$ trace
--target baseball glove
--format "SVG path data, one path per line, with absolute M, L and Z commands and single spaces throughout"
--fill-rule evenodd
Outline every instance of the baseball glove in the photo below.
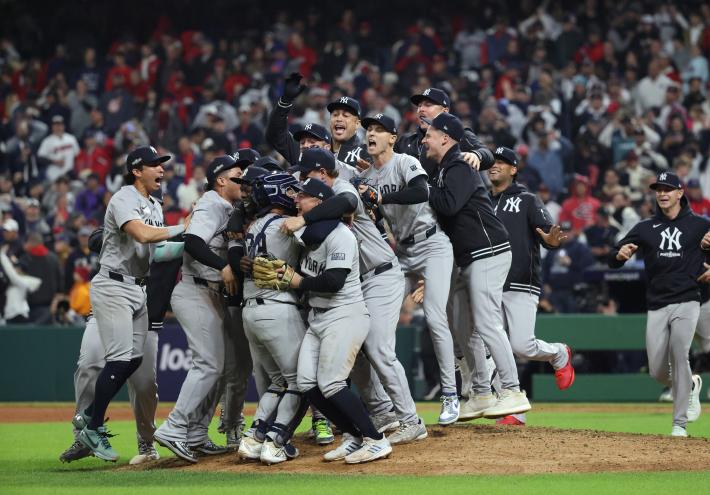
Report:
M 252 276 L 257 287 L 266 289 L 279 290 L 289 290 L 291 281 L 295 273 L 294 269 L 283 260 L 274 257 L 270 255 L 261 255 L 254 258 L 252 269 Z M 279 269 L 283 269 L 283 273 L 278 272 Z
M 375 221 L 376 221 L 380 198 L 379 191 L 378 193 L 377 189 L 369 185 L 362 184 L 359 190 L 361 199 L 363 203 L 365 209 L 369 216 Z

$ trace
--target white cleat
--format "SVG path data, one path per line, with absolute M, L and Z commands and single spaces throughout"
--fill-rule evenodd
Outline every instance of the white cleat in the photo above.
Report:
M 688 434 L 685 428 L 682 427 L 675 424 L 672 428 L 671 436 L 674 437 L 688 437 Z
M 256 440 L 250 437 L 245 436 L 242 437 L 238 451 L 238 456 L 243 459 L 256 460 L 260 459 L 263 443 Z
M 486 410 L 490 409 L 495 406 L 497 399 L 494 394 L 489 394 L 485 395 L 473 395 L 465 402 L 461 406 L 458 421 L 469 421 L 483 417 Z
M 382 439 L 377 440 L 366 437 L 363 438 L 363 442 L 361 448 L 345 457 L 345 462 L 348 464 L 356 464 L 368 462 L 387 457 L 391 454 L 392 448 L 387 438 L 383 436 Z
M 692 386 L 687 414 L 687 422 L 694 422 L 698 420 L 701 414 L 700 394 L 702 386 L 702 378 L 698 375 L 692 375 Z
M 260 455 L 261 462 L 267 465 L 277 464 L 288 460 L 288 458 L 283 447 L 278 447 L 274 442 L 267 438 L 263 444 Z
M 348 455 L 358 450 L 362 445 L 362 440 L 348 433 L 344 432 L 343 435 L 343 441 L 337 448 L 324 454 L 324 460 L 331 462 L 344 459 Z
M 393 431 L 397 429 L 400 425 L 400 423 L 396 416 L 394 412 L 388 412 L 371 417 L 372 422 L 375 427 L 379 433 L 384 433 L 388 431 Z
M 442 403 L 440 415 L 437 423 L 444 426 L 455 423 L 459 419 L 460 407 L 458 397 L 455 395 L 442 395 L 440 399 Z
M 501 393 L 496 402 L 492 407 L 484 412 L 483 417 L 493 419 L 515 414 L 521 414 L 530 410 L 531 406 L 524 391 L 517 391 L 509 389 L 504 389 Z
M 402 423 L 399 427 L 396 432 L 387 437 L 391 445 L 404 444 L 420 440 L 427 438 L 428 434 L 427 430 L 420 418 L 417 421 Z
M 141 439 L 138 443 L 138 449 L 139 453 L 130 460 L 129 463 L 131 465 L 137 465 L 158 460 L 161 459 L 155 447 L 153 442 L 147 442 Z

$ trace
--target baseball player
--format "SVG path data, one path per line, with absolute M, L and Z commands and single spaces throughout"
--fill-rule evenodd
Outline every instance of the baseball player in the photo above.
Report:
M 284 448 L 290 436 L 289 425 L 299 413 L 303 395 L 298 391 L 296 377 L 299 347 L 306 330 L 301 314 L 297 295 L 291 291 L 265 287 L 248 277 L 244 282 L 244 306 L 242 316 L 253 360 L 264 369 L 269 378 L 269 385 L 261 396 L 254 418 L 255 425 L 252 435 L 244 437 L 239 448 L 239 456 L 249 459 L 259 459 L 267 465 L 286 461 L 288 457 Z M 283 172 L 262 176 L 252 186 L 255 200 L 261 208 L 255 220 L 250 224 L 246 238 L 246 250 L 251 259 L 259 255 L 269 255 L 285 261 L 291 266 L 296 266 L 299 260 L 300 246 L 296 238 L 282 233 L 279 228 L 285 217 L 294 215 L 296 211 L 292 187 L 298 182 L 289 174 Z M 261 423 L 269 423 L 266 428 L 260 428 Z
M 346 215 L 353 215 L 352 230 L 358 241 L 363 296 L 370 315 L 370 331 L 363 345 L 363 351 L 369 363 L 360 364 L 351 377 L 360 391 L 379 431 L 385 431 L 395 421 L 397 430 L 389 438 L 391 444 L 404 443 L 427 438 L 427 431 L 416 411 L 404 370 L 395 353 L 396 331 L 402 301 L 404 297 L 404 279 L 396 256 L 383 238 L 367 212 L 359 193 L 352 184 L 339 178 L 335 169 L 335 158 L 326 150 L 315 148 L 304 150 L 299 170 L 302 178 L 310 178 L 320 180 L 333 189 L 335 195 L 303 215 L 285 220 L 280 228 L 290 234 L 305 226 L 325 219 L 338 219 Z M 393 406 L 396 415 L 393 419 L 389 412 Z M 379 381 L 370 372 L 371 364 Z M 379 391 L 383 385 L 386 394 Z
M 367 120 L 368 125 L 366 137 L 369 152 L 375 160 L 373 166 L 362 172 L 361 177 L 377 191 L 375 203 L 388 223 L 397 242 L 396 254 L 406 278 L 406 295 L 415 286 L 419 278 L 424 278 L 427 289 L 423 303 L 424 311 L 440 369 L 442 407 L 438 424 L 447 425 L 455 422 L 459 415 L 459 404 L 455 381 L 453 339 L 448 325 L 446 309 L 453 265 L 453 253 L 451 243 L 437 222 L 435 214 L 428 202 L 427 175 L 416 158 L 393 151 L 397 133 L 392 119 L 382 114 L 378 114 Z M 361 191 L 365 191 L 367 186 L 361 186 Z
M 488 194 L 478 171 L 473 170 L 461 157 L 458 143 L 464 138 L 464 129 L 459 119 L 449 113 L 441 113 L 430 122 L 423 143 L 427 148 L 427 156 L 440 164 L 435 184 L 429 190 L 429 201 L 441 224 L 454 246 L 454 257 L 460 274 L 467 282 L 474 327 L 490 351 L 499 373 L 502 387 L 495 402 L 490 401 L 482 416 L 493 418 L 524 413 L 530 409 L 530 404 L 524 392 L 520 391 L 517 370 L 510 343 L 504 331 L 502 308 L 502 293 L 512 258 L 508 233 L 500 220 L 496 217 Z M 433 291 L 426 289 L 425 296 Z
M 360 285 L 358 242 L 351 230 L 340 222 L 333 222 L 333 226 L 323 242 L 307 246 L 300 263 L 301 276 L 290 267 L 281 269 L 281 277 L 289 282 L 290 286 L 307 292 L 309 306 L 308 329 L 301 345 L 298 362 L 298 387 L 319 410 L 343 432 L 343 444 L 323 456 L 326 461 L 344 460 L 348 463 L 362 463 L 389 456 L 392 448 L 386 437 L 376 429 L 360 399 L 347 387 L 346 380 L 350 374 L 357 355 L 368 334 L 370 326 L 369 316 Z M 309 177 L 300 185 L 297 203 L 301 213 L 306 214 L 323 201 L 332 197 L 335 192 L 323 182 Z
M 182 233 L 185 226 L 164 227 L 161 205 L 150 197 L 150 193 L 159 189 L 163 173 L 162 163 L 169 160 L 170 156 L 160 156 L 152 146 L 137 147 L 127 157 L 127 172 L 124 180 L 126 184 L 110 199 L 104 219 L 103 243 L 100 256 L 101 269 L 93 279 L 90 291 L 92 306 L 105 352 L 105 365 L 97 377 L 93 403 L 80 415 L 86 425 L 79 434 L 78 440 L 91 450 L 97 458 L 115 462 L 119 457 L 110 444 L 108 434 L 103 424 L 106 410 L 111 400 L 126 381 L 138 368 L 142 361 L 149 324 L 147 315 L 145 285 L 151 258 L 151 250 L 146 244 L 164 241 Z
M 651 186 L 655 193 L 657 206 L 655 216 L 637 223 L 609 254 L 608 263 L 611 268 L 619 268 L 637 252 L 643 257 L 646 280 L 646 296 L 648 311 L 646 330 L 646 345 L 650 375 L 663 385 L 672 386 L 674 393 L 673 423 L 670 435 L 677 437 L 687 437 L 688 408 L 690 404 L 700 415 L 699 398 L 701 383 L 698 376 L 691 373 L 688 357 L 699 315 L 700 292 L 698 282 L 705 283 L 710 282 L 710 265 L 704 264 L 707 255 L 703 250 L 710 250 L 710 220 L 696 215 L 690 209 L 679 179 L 674 173 L 661 171 Z
M 549 362 L 554 367 L 557 385 L 560 390 L 568 389 L 574 381 L 574 370 L 571 363 L 571 352 L 568 346 L 560 343 L 551 344 L 535 338 L 534 329 L 540 290 L 540 243 L 547 249 L 557 249 L 564 236 L 558 226 L 553 224 L 542 202 L 525 188 L 515 182 L 518 160 L 516 153 L 508 148 L 499 146 L 494 153 L 495 163 L 487 172 L 492 185 L 491 198 L 495 214 L 502 222 L 508 232 L 512 256 L 512 261 L 503 290 L 502 299 L 503 319 L 514 354 L 524 359 Z M 483 415 L 485 411 L 495 403 L 495 398 L 488 388 L 488 394 L 472 396 L 462 407 L 460 419 L 474 419 Z M 524 414 L 511 419 L 517 424 L 525 424 Z
M 127 379 L 129 398 L 136 419 L 138 450 L 138 454 L 131 459 L 129 464 L 134 465 L 159 459 L 159 455 L 153 445 L 154 420 L 158 402 L 156 376 L 156 363 L 158 344 L 158 337 L 181 262 L 183 242 L 174 243 L 157 243 L 150 269 L 150 277 L 147 284 L 147 297 L 150 328 L 145 341 L 144 358 L 137 370 Z M 80 431 L 85 427 L 82 412 L 93 402 L 96 379 L 101 368 L 105 365 L 104 352 L 95 317 L 89 314 L 82 339 L 77 367 L 74 376 L 74 383 L 76 402 L 76 411 L 73 421 L 74 443 L 60 455 L 60 461 L 68 463 L 91 455 L 91 450 L 84 446 L 77 438 Z M 89 248 L 92 252 L 100 253 L 102 244 L 103 228 L 99 228 L 90 235 Z
M 192 366 L 186 377 L 175 405 L 165 422 L 156 430 L 154 437 L 157 442 L 188 462 L 197 463 L 197 453 L 214 454 L 226 452 L 226 448 L 215 445 L 209 439 L 207 430 L 221 394 L 220 379 L 223 373 L 225 357 L 224 334 L 225 319 L 228 311 L 225 293 L 235 296 L 237 280 L 227 260 L 227 239 L 224 231 L 230 215 L 240 197 L 240 187 L 237 181 L 242 172 L 232 156 L 218 156 L 211 162 L 206 172 L 207 190 L 195 206 L 190 224 L 185 233 L 185 252 L 182 268 L 182 279 L 176 287 L 171 299 L 171 306 L 186 335 L 192 355 Z
M 302 76 L 294 72 L 285 81 L 284 92 L 271 113 L 265 133 L 265 140 L 292 166 L 298 166 L 302 150 L 312 147 L 319 147 L 333 151 L 336 155 L 336 166 L 342 179 L 349 180 L 357 175 L 358 171 L 355 165 L 359 159 L 365 159 L 366 155 L 357 139 L 356 131 L 359 124 L 360 105 L 356 100 L 346 97 L 328 105 L 328 109 L 331 113 L 331 134 L 322 126 L 316 123 L 307 123 L 291 136 L 288 130 L 288 116 L 294 101 L 307 87 L 300 84 Z

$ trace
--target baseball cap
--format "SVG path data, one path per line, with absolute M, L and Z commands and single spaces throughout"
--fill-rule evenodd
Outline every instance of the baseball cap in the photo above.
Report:
M 254 180 L 258 178 L 269 174 L 270 172 L 266 169 L 254 164 L 247 167 L 241 177 L 233 180 L 240 184 L 251 184 Z
M 265 156 L 260 158 L 254 162 L 253 166 L 256 166 L 264 169 L 270 172 L 282 172 L 283 168 L 279 164 L 274 158 L 269 156 Z
M 322 141 L 329 142 L 331 137 L 325 127 L 319 124 L 315 123 L 307 123 L 301 128 L 293 134 L 294 139 L 298 141 L 305 137 L 309 136 Z
M 442 112 L 433 119 L 430 120 L 426 119 L 421 119 L 425 122 L 436 129 L 441 131 L 448 135 L 453 139 L 458 142 L 462 141 L 464 134 L 464 129 L 460 120 L 455 116 L 446 112 Z
M 316 147 L 303 150 L 299 163 L 299 170 L 304 176 L 313 170 L 322 169 L 331 170 L 335 170 L 335 157 L 330 151 L 320 148 L 314 148 Z
M 248 148 L 239 148 L 232 156 L 235 161 L 237 166 L 243 169 L 247 167 L 252 164 L 261 157 L 260 153 L 254 149 Z
M 2 225 L 2 229 L 5 231 L 9 231 L 18 232 L 19 230 L 19 225 L 17 221 L 12 218 L 9 218 L 4 221 Z
M 171 159 L 169 155 L 160 156 L 157 151 L 153 146 L 140 146 L 129 153 L 126 160 L 126 165 L 129 172 L 134 169 L 140 167 L 141 165 L 156 166 L 161 164 Z
M 208 166 L 206 172 L 206 177 L 209 188 L 213 186 L 217 176 L 221 173 L 232 168 L 240 167 L 231 155 L 223 155 L 215 158 L 212 161 Z
M 362 120 L 361 124 L 363 128 L 367 130 L 370 125 L 374 124 L 378 124 L 382 126 L 385 130 L 391 134 L 397 134 L 397 128 L 393 119 L 381 113 L 379 113 L 371 117 L 367 117 Z
M 64 123 L 64 119 L 62 115 L 57 115 L 54 115 L 51 120 L 52 124 L 59 123 L 65 124 Z
M 498 159 L 510 165 L 517 167 L 519 162 L 518 161 L 518 157 L 514 150 L 506 147 L 497 147 L 493 154 L 495 159 Z
M 35 207 L 39 208 L 40 207 L 40 203 L 37 199 L 33 198 L 31 198 L 26 201 L 26 206 L 27 208 L 31 207 Z
M 359 118 L 361 113 L 361 107 L 359 101 L 353 98 L 346 96 L 344 96 L 328 104 L 326 108 L 331 113 L 338 108 L 343 108 L 351 112 Z
M 450 103 L 450 99 L 447 93 L 441 89 L 435 88 L 427 88 L 420 94 L 416 94 L 410 97 L 410 101 L 415 105 L 419 105 L 423 100 L 427 99 L 437 104 L 445 107 L 449 107 Z
M 656 182 L 650 185 L 649 187 L 654 190 L 661 186 L 667 186 L 676 189 L 681 189 L 682 187 L 681 182 L 678 176 L 671 172 L 664 171 L 657 174 Z
M 695 179 L 690 179 L 687 183 L 687 188 L 691 188 L 695 189 L 697 188 L 701 188 L 700 182 L 699 180 L 694 178 Z
M 308 178 L 301 184 L 291 186 L 296 190 L 310 196 L 324 200 L 328 199 L 334 195 L 334 191 L 325 183 L 317 179 Z

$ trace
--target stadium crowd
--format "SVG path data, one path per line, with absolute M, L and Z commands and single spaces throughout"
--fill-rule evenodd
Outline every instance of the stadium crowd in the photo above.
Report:
M 655 205 L 647 187 L 659 170 L 673 170 L 683 179 L 693 211 L 710 216 L 710 104 L 707 98 L 710 46 L 710 5 L 704 3 L 618 2 L 588 0 L 577 5 L 522 3 L 519 9 L 501 16 L 492 7 L 428 17 L 403 14 L 391 29 L 381 29 L 386 19 L 358 16 L 354 10 L 343 10 L 333 19 L 312 8 L 295 15 L 284 11 L 262 19 L 263 28 L 225 36 L 204 30 L 175 28 L 167 16 L 160 17 L 149 35 L 117 37 L 106 49 L 90 43 L 57 44 L 51 57 L 41 57 L 10 36 L 0 39 L 0 224 L 2 228 L 0 304 L 6 322 L 75 323 L 89 311 L 88 282 L 97 265 L 97 256 L 88 250 L 88 236 L 103 220 L 105 204 L 122 185 L 126 154 L 138 145 L 151 144 L 174 158 L 166 165 L 162 196 L 167 225 L 177 222 L 204 190 L 204 166 L 218 155 L 252 147 L 263 155 L 273 153 L 263 136 L 266 123 L 287 74 L 298 70 L 307 80 L 309 89 L 294 106 L 292 123 L 315 122 L 328 126 L 327 103 L 346 94 L 360 100 L 364 114 L 383 113 L 395 119 L 401 133 L 416 129 L 418 121 L 409 96 L 435 86 L 451 96 L 451 110 L 492 149 L 500 145 L 515 148 L 521 159 L 518 180 L 540 196 L 553 218 L 569 232 L 565 246 L 543 260 L 545 292 L 540 309 L 550 312 L 616 312 L 616 302 L 602 292 L 593 298 L 579 298 L 586 270 L 594 267 L 639 219 L 650 216 Z

